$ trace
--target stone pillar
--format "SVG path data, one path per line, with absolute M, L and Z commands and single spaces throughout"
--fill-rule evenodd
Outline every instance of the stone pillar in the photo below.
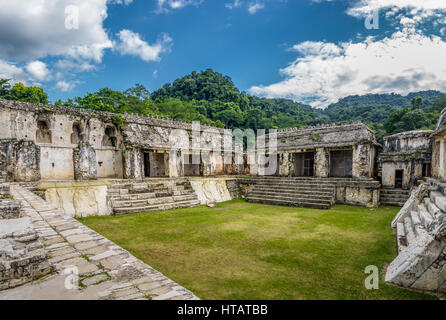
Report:
M 289 176 L 290 174 L 290 163 L 293 161 L 290 161 L 290 153 L 288 153 L 284 152 L 286 153 L 281 153 L 280 156 L 279 170 L 279 175 L 282 176 Z
M 138 149 L 128 149 L 123 152 L 124 160 L 124 179 L 142 179 L 144 176 L 144 164 L 143 153 Z
M 371 176 L 370 159 L 370 145 L 357 145 L 353 148 L 352 171 L 352 178 L 367 178 Z
M 18 141 L 14 139 L 3 141 L 0 145 L 0 168 L 3 178 L 8 181 L 21 182 L 39 181 L 41 177 L 40 172 L 40 147 L 31 141 Z
M 316 148 L 315 157 L 315 177 L 322 178 L 327 178 L 329 175 L 329 151 L 325 148 Z
M 73 156 L 74 174 L 75 180 L 92 180 L 97 179 L 98 170 L 95 150 L 87 143 L 80 143 L 77 148 L 73 150 Z
M 179 177 L 184 175 L 183 158 L 181 152 L 178 150 L 171 150 L 169 154 L 168 161 L 169 161 L 168 166 L 168 171 L 169 177 L 174 178 Z
M 443 181 L 445 180 L 445 176 L 444 167 L 445 163 L 444 159 L 445 153 L 444 155 L 445 149 L 445 143 L 444 138 L 441 138 L 440 142 L 439 159 L 439 176 L 442 182 Z

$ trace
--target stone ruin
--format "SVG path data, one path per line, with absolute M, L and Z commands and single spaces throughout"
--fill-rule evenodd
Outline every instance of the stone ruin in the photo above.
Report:
M 47 260 L 45 250 L 34 227 L 30 218 L 23 215 L 20 207 L 20 203 L 10 198 L 9 191 L 9 184 L 0 184 L 1 195 L 0 200 L 0 290 L 12 288 L 37 279 L 42 276 L 48 274 L 51 270 L 50 264 Z
M 66 216 L 108 215 L 185 207 L 230 200 L 238 196 L 254 202 L 327 209 L 336 203 L 376 207 L 381 203 L 404 206 L 391 226 L 396 229 L 399 255 L 387 270 L 386 281 L 406 287 L 437 292 L 446 292 L 445 246 L 446 194 L 444 184 L 446 179 L 446 109 L 442 114 L 435 131 L 412 131 L 386 137 L 382 152 L 373 132 L 363 123 L 352 123 L 321 125 L 300 129 L 286 129 L 277 131 L 277 150 L 271 153 L 261 147 L 252 162 L 249 153 L 242 154 L 242 162 L 236 162 L 235 148 L 230 150 L 230 163 L 222 161 L 226 155 L 217 148 L 233 137 L 226 130 L 204 126 L 200 128 L 198 139 L 193 133 L 193 124 L 159 118 L 116 114 L 73 108 L 0 100 L 0 180 L 16 183 L 37 183 L 39 194 L 54 206 L 62 209 Z M 43 247 L 28 218 L 22 215 L 20 204 L 9 197 L 9 184 L 1 183 L 0 189 L 0 289 L 7 288 L 29 281 L 50 271 Z M 173 141 L 169 139 L 175 130 L 184 130 L 188 141 Z M 207 157 L 194 164 L 190 160 L 205 150 Z M 271 135 L 258 137 L 268 146 Z M 422 184 L 410 194 L 410 189 L 418 185 L 421 179 L 430 182 Z M 268 168 L 273 161 L 278 165 L 269 173 Z

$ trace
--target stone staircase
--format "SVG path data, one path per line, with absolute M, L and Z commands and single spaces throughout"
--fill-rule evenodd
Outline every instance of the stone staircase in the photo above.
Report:
M 307 178 L 259 177 L 253 180 L 255 183 L 253 189 L 247 194 L 246 201 L 268 204 L 311 208 L 320 209 L 328 209 L 332 207 L 335 202 L 336 186 L 334 181 L 326 179 Z
M 118 182 L 113 184 L 109 187 L 108 194 L 114 214 L 119 215 L 123 214 L 180 208 L 196 206 L 200 205 L 198 198 L 187 179 L 154 179 L 152 180 Z
M 397 215 L 392 223 L 392 227 L 396 229 L 398 250 L 398 256 L 388 267 L 386 275 L 386 281 L 403 287 L 440 293 L 446 293 L 446 196 L 435 187 L 423 184 L 413 191 L 409 199 L 401 210 Z
M 381 189 L 380 192 L 380 205 L 400 206 L 400 207 L 404 206 L 410 195 L 410 191 L 409 190 L 397 189 Z

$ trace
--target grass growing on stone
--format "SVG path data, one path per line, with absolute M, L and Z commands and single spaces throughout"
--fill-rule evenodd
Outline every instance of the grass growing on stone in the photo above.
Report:
M 387 285 L 382 281 L 384 267 L 393 260 L 397 253 L 393 232 L 389 225 L 399 208 L 383 206 L 376 210 L 359 207 L 338 205 L 329 210 L 306 209 L 256 204 L 236 200 L 220 204 L 216 208 L 200 207 L 109 217 L 91 217 L 84 221 L 87 225 L 131 252 L 137 257 L 204 299 L 430 299 L 435 297 Z M 376 265 L 381 272 L 379 290 L 365 290 L 364 279 L 369 276 L 363 272 L 368 265 Z

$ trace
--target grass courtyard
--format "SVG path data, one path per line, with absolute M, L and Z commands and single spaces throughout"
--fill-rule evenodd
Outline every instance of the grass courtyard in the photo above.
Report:
M 383 206 L 376 210 L 359 207 L 338 205 L 329 210 L 304 209 L 248 203 L 241 199 L 219 204 L 216 208 L 200 207 L 108 217 L 89 217 L 85 224 L 129 251 L 137 257 L 204 299 L 432 299 L 432 296 L 387 285 L 382 281 L 384 266 L 392 261 L 397 254 L 394 236 L 389 224 L 400 208 Z M 370 265 L 378 266 L 381 274 L 379 290 L 367 290 L 363 284 L 367 275 L 363 270 Z

